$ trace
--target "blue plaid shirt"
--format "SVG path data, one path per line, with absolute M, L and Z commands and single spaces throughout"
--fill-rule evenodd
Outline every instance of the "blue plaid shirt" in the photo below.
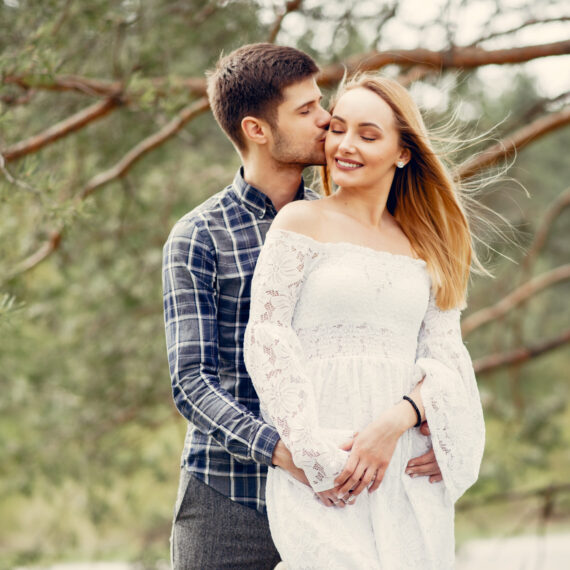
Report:
M 266 195 L 246 183 L 241 170 L 236 175 L 232 184 L 184 216 L 175 224 L 164 247 L 163 272 L 164 307 L 167 348 L 174 401 L 181 414 L 189 421 L 181 464 L 196 477 L 231 499 L 261 512 L 265 512 L 265 479 L 279 435 L 275 429 L 262 421 L 259 414 L 259 402 L 243 361 L 243 338 L 249 315 L 251 281 L 256 263 L 267 232 L 276 214 L 273 204 Z M 316 199 L 319 195 L 304 186 L 303 180 L 294 199 Z

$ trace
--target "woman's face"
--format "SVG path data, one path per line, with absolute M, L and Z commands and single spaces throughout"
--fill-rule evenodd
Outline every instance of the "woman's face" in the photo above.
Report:
M 346 189 L 371 189 L 384 186 L 390 187 L 398 160 L 402 159 L 407 162 L 408 152 L 402 150 L 393 112 L 389 105 L 376 94 L 366 88 L 354 88 L 341 96 L 334 109 L 325 143 L 325 154 L 332 178 L 337 185 Z

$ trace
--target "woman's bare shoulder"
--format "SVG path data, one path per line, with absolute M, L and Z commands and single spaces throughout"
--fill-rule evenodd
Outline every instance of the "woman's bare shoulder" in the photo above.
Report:
M 314 238 L 318 236 L 320 227 L 324 217 L 322 205 L 320 204 L 321 200 L 300 200 L 289 203 L 280 209 L 272 225 L 272 229 L 278 229 L 291 231 L 309 236 Z

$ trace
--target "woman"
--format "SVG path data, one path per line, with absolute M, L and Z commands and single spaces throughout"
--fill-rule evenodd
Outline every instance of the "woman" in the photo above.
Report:
M 264 418 L 275 425 L 298 466 L 304 470 L 312 488 L 302 485 L 281 469 L 270 470 L 267 486 L 267 507 L 273 537 L 287 568 L 414 570 L 440 570 L 454 567 L 454 503 L 476 479 L 484 445 L 484 420 L 471 362 L 460 337 L 459 308 L 463 307 L 473 251 L 469 227 L 452 180 L 431 148 L 420 113 L 406 90 L 393 80 L 364 75 L 344 85 L 334 105 L 325 147 L 328 171 L 339 190 L 326 196 L 317 202 L 295 202 L 282 209 L 271 227 L 253 278 L 250 318 L 245 337 L 245 361 L 260 398 Z M 405 471 L 409 459 L 425 452 L 432 445 L 444 479 L 431 485 L 426 478 L 408 476 Z M 416 429 L 425 418 L 430 423 L 431 443 Z M 329 505 L 348 504 L 346 508 L 325 508 Z

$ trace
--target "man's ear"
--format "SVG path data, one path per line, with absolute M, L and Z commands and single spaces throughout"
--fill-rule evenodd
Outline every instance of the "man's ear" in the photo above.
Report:
M 269 128 L 268 124 L 264 121 L 255 117 L 247 116 L 241 120 L 241 127 L 247 140 L 255 144 L 266 144 L 268 141 L 268 136 Z

